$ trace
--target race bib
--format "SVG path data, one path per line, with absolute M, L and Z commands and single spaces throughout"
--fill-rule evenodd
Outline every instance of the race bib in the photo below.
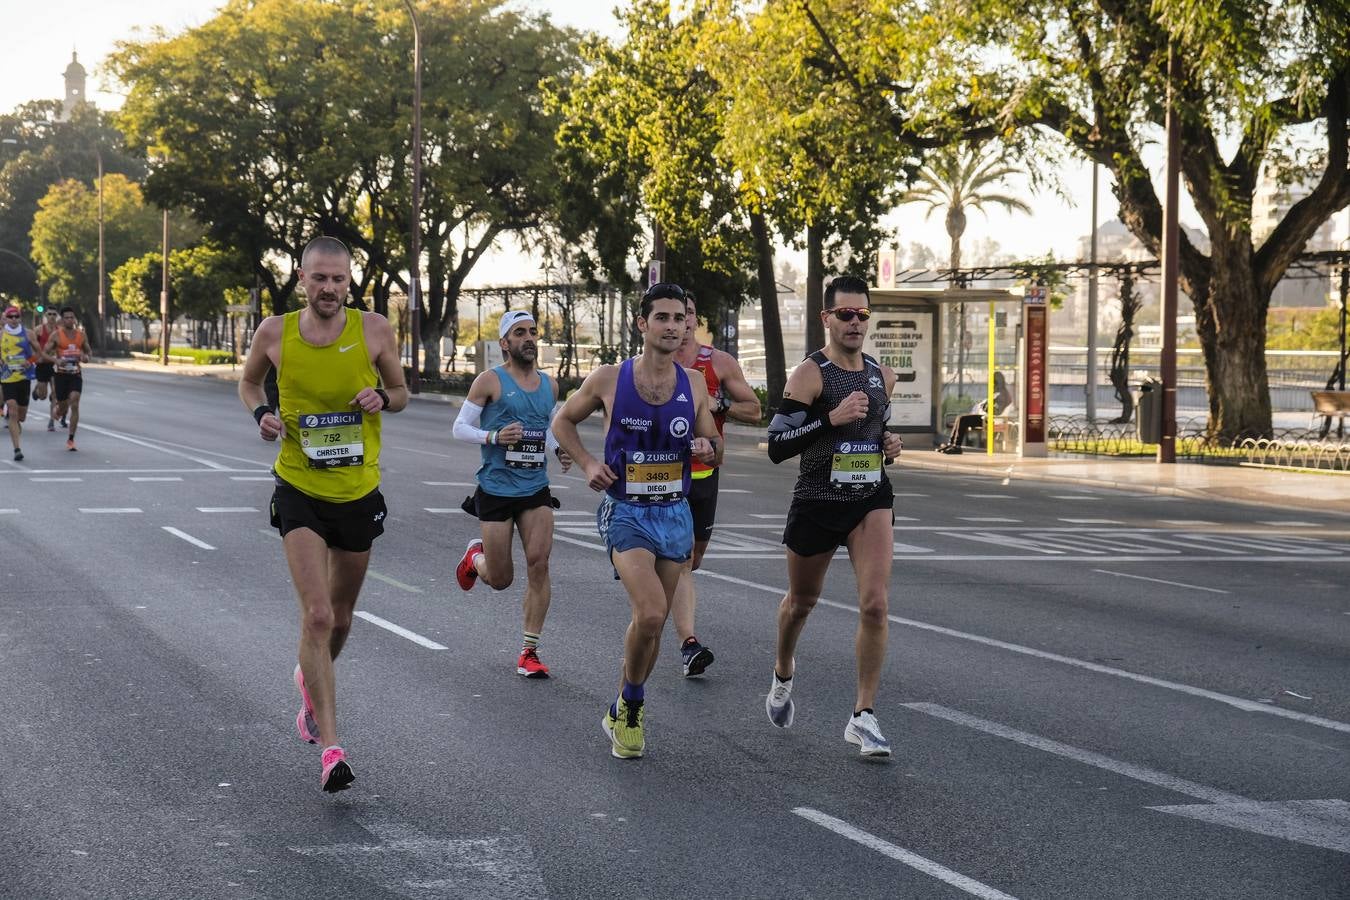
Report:
M 332 412 L 328 413 L 303 413 L 298 416 L 300 444 L 311 468 L 321 469 L 362 465 L 364 461 L 364 447 L 362 433 L 362 414 L 358 412 Z
M 830 480 L 831 485 L 837 488 L 859 488 L 880 482 L 882 473 L 882 457 L 880 443 L 873 441 L 844 441 L 837 445 L 831 461 Z
M 543 468 L 546 464 L 546 431 L 525 429 L 521 439 L 517 442 L 506 447 L 505 454 L 505 463 L 508 468 L 521 469 L 534 469 Z
M 65 374 L 72 374 L 78 372 L 80 363 L 79 350 L 75 349 L 74 353 L 70 355 L 69 351 L 63 351 L 63 355 L 58 360 L 56 366 L 56 370 Z
M 635 451 L 627 456 L 625 468 L 625 487 L 627 499 L 631 501 L 644 502 L 674 500 L 683 496 L 683 475 L 684 463 L 683 454 L 676 452 L 653 452 Z

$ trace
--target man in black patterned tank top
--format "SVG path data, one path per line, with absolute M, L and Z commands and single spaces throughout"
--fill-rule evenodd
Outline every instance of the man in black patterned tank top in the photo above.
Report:
M 892 558 L 893 492 L 883 466 L 898 457 L 902 447 L 899 436 L 886 430 L 895 373 L 861 352 L 870 315 L 867 283 L 857 277 L 839 276 L 826 288 L 822 316 L 829 339 L 826 349 L 815 352 L 795 368 L 787 382 L 783 400 L 769 428 L 769 456 L 775 464 L 800 454 L 800 472 L 784 531 L 789 587 L 779 606 L 775 671 L 765 709 L 774 726 L 790 727 L 795 709 L 791 698 L 795 648 L 807 617 L 819 598 L 826 572 L 838 547 L 846 546 L 859 586 L 859 621 L 855 645 L 858 675 L 856 701 L 843 736 L 866 756 L 889 757 L 891 747 L 879 729 L 873 709 L 886 649 L 888 629 L 888 588 Z

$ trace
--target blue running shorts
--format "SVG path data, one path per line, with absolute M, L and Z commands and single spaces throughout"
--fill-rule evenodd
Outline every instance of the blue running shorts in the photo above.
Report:
M 636 548 L 646 549 L 658 558 L 681 562 L 688 560 L 692 556 L 693 540 L 693 520 L 688 504 L 685 500 L 662 504 L 635 504 L 615 501 L 606 494 L 597 511 L 597 530 L 604 540 L 608 553 L 621 552 Z

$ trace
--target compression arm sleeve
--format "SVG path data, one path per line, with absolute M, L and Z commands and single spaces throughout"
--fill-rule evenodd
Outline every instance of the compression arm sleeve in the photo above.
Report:
M 483 407 L 466 400 L 460 408 L 453 427 L 453 435 L 456 439 L 470 443 L 481 444 L 486 444 L 489 432 L 479 427 Z
M 811 417 L 811 408 L 797 400 L 785 399 L 773 417 L 768 430 L 768 457 L 776 464 L 799 454 L 810 445 L 823 428 L 827 426 L 827 421 L 819 416 Z

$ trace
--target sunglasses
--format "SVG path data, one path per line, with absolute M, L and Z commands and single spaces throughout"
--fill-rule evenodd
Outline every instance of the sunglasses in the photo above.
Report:
M 845 307 L 838 307 L 827 311 L 831 313 L 840 321 L 845 322 L 852 322 L 855 318 L 863 322 L 869 321 L 870 315 L 870 309 L 867 307 L 853 308 Z
M 16 319 L 20 318 L 20 314 L 6 314 L 2 317 L 9 319 Z
M 687 295 L 681 286 L 675 283 L 659 282 L 652 285 L 643 293 L 642 300 L 647 301 L 662 299 L 675 299 L 683 301 L 687 300 Z

